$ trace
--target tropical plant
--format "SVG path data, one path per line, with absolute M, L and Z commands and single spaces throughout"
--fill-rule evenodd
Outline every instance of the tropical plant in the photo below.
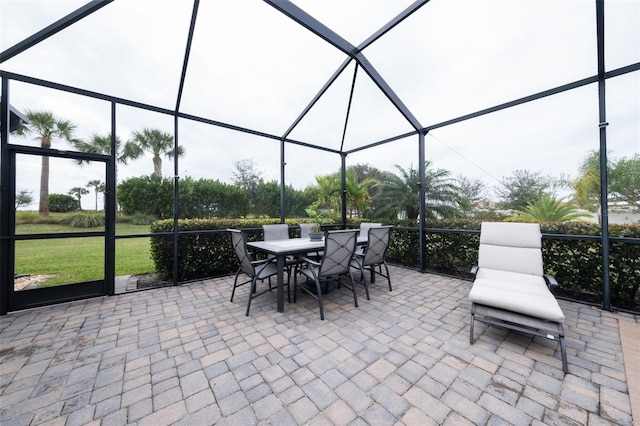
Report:
M 623 157 L 619 161 L 607 156 L 607 173 L 608 201 L 616 201 L 625 203 L 634 209 L 640 209 L 640 155 L 636 155 L 630 158 Z M 600 161 L 599 151 L 591 151 L 584 159 L 579 169 L 580 176 L 572 182 L 577 202 L 584 208 L 591 211 L 597 211 L 599 222 L 601 218 L 601 192 Z
M 341 186 L 338 174 L 334 173 L 329 175 L 315 177 L 317 190 L 317 200 L 308 207 L 312 210 L 317 211 L 326 211 L 328 216 L 332 218 L 336 211 L 340 210 L 341 201 L 339 196 L 341 188 Z
M 417 220 L 419 212 L 419 170 L 410 166 L 407 170 L 396 164 L 395 166 L 400 175 L 391 174 L 386 182 L 380 183 L 380 193 L 376 198 L 377 216 L 394 217 L 398 215 L 405 215 L 407 220 Z M 458 215 L 457 205 L 458 195 L 458 189 L 454 180 L 450 176 L 450 172 L 443 169 L 430 169 L 431 162 L 425 161 L 425 219 L 452 218 Z
M 87 183 L 87 187 L 93 188 L 95 193 L 95 210 L 98 210 L 98 197 L 99 193 L 104 193 L 105 189 L 105 184 L 99 180 L 92 180 Z
M 368 190 L 378 184 L 378 180 L 374 178 L 365 178 L 361 180 L 358 180 L 356 172 L 353 168 L 348 168 L 345 173 L 346 193 L 347 208 L 349 217 L 350 219 L 355 215 L 361 218 L 365 210 L 365 206 L 371 203 L 371 198 Z
M 141 131 L 137 131 L 133 133 L 133 139 L 129 142 L 136 144 L 141 150 L 151 152 L 153 156 L 154 175 L 158 177 L 162 177 L 162 160 L 161 156 L 164 155 L 170 158 L 174 157 L 176 153 L 174 149 L 174 137 L 167 133 L 157 129 L 152 129 L 146 128 Z M 178 157 L 184 155 L 184 148 L 179 145 L 177 152 Z
M 55 139 L 61 139 L 67 142 L 71 142 L 73 138 L 73 133 L 75 126 L 70 121 L 61 119 L 54 116 L 51 112 L 45 111 L 27 111 L 26 115 L 29 119 L 29 123 L 23 124 L 16 130 L 16 134 L 23 136 L 33 135 L 34 140 L 39 141 L 42 148 L 50 149 Z M 41 155 L 41 162 L 40 192 L 39 199 L 39 214 L 46 216 L 49 214 L 49 183 L 50 165 L 49 156 Z
M 110 134 L 104 135 L 99 135 L 94 133 L 89 141 L 75 140 L 71 142 L 77 150 L 88 153 L 110 155 L 111 149 L 112 138 Z M 117 170 L 118 164 L 126 165 L 128 161 L 136 159 L 143 154 L 143 149 L 138 145 L 132 141 L 128 141 L 123 145 L 120 138 L 116 137 L 115 144 L 116 178 L 117 182 Z M 89 160 L 77 160 L 78 164 L 83 165 L 89 163 Z
M 600 164 L 599 151 L 595 150 L 588 153 L 579 167 L 579 177 L 573 181 L 572 185 L 574 190 L 577 203 L 582 207 L 591 211 L 600 211 Z M 610 160 L 607 167 L 611 167 Z M 600 215 L 598 212 L 598 217 L 600 221 Z
M 73 187 L 68 193 L 68 195 L 73 196 L 77 198 L 79 204 L 81 205 L 81 199 L 82 195 L 86 195 L 90 192 L 85 188 L 79 187 Z
M 514 221 L 535 222 L 562 222 L 579 220 L 590 216 L 584 212 L 580 212 L 574 202 L 570 201 L 565 201 L 558 199 L 553 195 L 545 194 L 538 199 L 530 203 L 524 211 L 515 210 L 517 216 L 513 219 Z
M 61 224 L 75 228 L 88 228 L 103 227 L 105 224 L 105 218 L 104 214 L 89 213 L 85 212 L 86 213 L 79 213 L 73 214 L 66 216 L 61 220 Z

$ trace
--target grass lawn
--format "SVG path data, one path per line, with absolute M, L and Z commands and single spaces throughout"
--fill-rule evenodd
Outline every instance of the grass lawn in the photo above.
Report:
M 16 251 L 15 274 L 44 275 L 55 275 L 41 285 L 49 286 L 104 279 L 104 237 L 85 237 L 83 238 L 74 238 L 39 240 L 22 240 L 16 242 Z M 116 240 L 116 276 L 145 274 L 155 272 L 155 266 L 150 256 L 150 242 L 149 237 L 120 239 Z M 103 228 L 83 229 L 73 228 L 54 223 L 52 224 L 21 224 L 16 226 L 16 234 L 92 231 L 103 231 Z M 116 224 L 117 235 L 145 234 L 149 232 L 149 225 Z

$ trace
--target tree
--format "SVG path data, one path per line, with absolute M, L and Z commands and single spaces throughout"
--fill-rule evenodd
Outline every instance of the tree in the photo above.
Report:
M 111 153 L 111 134 L 99 135 L 94 133 L 89 142 L 87 142 L 80 140 L 75 140 L 71 142 L 77 150 L 88 153 L 110 155 Z M 125 165 L 129 162 L 127 161 L 136 159 L 142 155 L 144 151 L 141 146 L 131 141 L 128 141 L 123 145 L 120 138 L 116 137 L 115 145 L 116 175 L 116 182 L 117 180 L 117 167 L 119 163 Z M 88 164 L 89 160 L 77 160 L 80 165 Z
M 258 187 L 262 181 L 261 172 L 257 169 L 253 159 L 245 159 L 234 162 L 234 170 L 232 171 L 233 183 L 240 188 L 245 190 L 249 198 L 251 208 L 254 210 L 257 204 L 258 192 Z
M 341 189 L 341 185 L 338 173 L 328 175 L 315 177 L 317 188 L 317 196 L 316 201 L 309 206 L 312 210 L 319 212 L 323 210 L 326 211 L 329 217 L 333 218 L 335 212 L 339 210 L 341 201 L 339 196 Z
M 600 164 L 599 151 L 595 150 L 588 153 L 579 167 L 579 177 L 573 181 L 572 185 L 578 205 L 590 211 L 598 211 L 598 218 L 600 222 Z M 610 160 L 607 167 L 611 168 Z
M 388 180 L 380 184 L 380 193 L 376 198 L 377 216 L 393 217 L 404 212 L 407 220 L 417 220 L 419 212 L 419 170 L 412 167 L 405 169 L 398 165 L 394 165 L 401 175 L 390 174 Z M 458 190 L 454 180 L 450 176 L 450 172 L 443 169 L 430 169 L 431 162 L 425 161 L 425 219 L 448 218 L 456 217 L 458 214 L 457 210 Z
M 485 183 L 481 180 L 468 178 L 460 174 L 457 179 L 458 190 L 459 192 L 458 205 L 459 209 L 463 216 L 470 216 L 473 210 L 479 206 L 483 202 L 487 200 L 487 192 Z
M 636 154 L 631 158 L 623 158 L 617 161 L 611 170 L 610 177 L 609 192 L 611 197 L 618 201 L 626 202 L 630 206 L 636 209 L 640 209 L 640 155 Z
M 633 208 L 640 209 L 640 155 L 637 154 L 630 158 L 623 157 L 617 161 L 608 155 L 607 162 L 607 171 L 608 201 L 614 201 L 626 203 Z M 572 184 L 578 204 L 589 211 L 597 211 L 599 223 L 601 221 L 600 160 L 599 151 L 590 151 L 579 167 L 579 177 L 574 180 Z
M 371 197 L 369 191 L 371 188 L 378 184 L 378 180 L 370 177 L 359 180 L 355 170 L 351 168 L 348 168 L 345 173 L 346 197 L 348 213 L 350 219 L 355 215 L 361 217 L 365 210 L 365 206 L 371 203 Z
M 523 210 L 530 204 L 541 198 L 544 194 L 550 194 L 550 190 L 557 186 L 553 178 L 543 176 L 538 172 L 531 172 L 527 170 L 514 170 L 512 177 L 503 178 L 501 182 L 501 187 L 496 188 L 496 193 L 502 200 L 501 206 L 506 209 Z
M 55 139 L 61 139 L 68 142 L 72 141 L 75 126 L 70 121 L 61 119 L 54 116 L 51 112 L 45 111 L 27 111 L 26 114 L 29 120 L 29 124 L 24 124 L 15 131 L 19 135 L 33 135 L 34 140 L 39 141 L 42 148 L 50 149 Z M 50 167 L 49 156 L 43 155 L 41 159 L 40 193 L 39 198 L 39 215 L 48 216 L 49 212 L 49 181 Z
M 148 151 L 153 154 L 154 175 L 158 177 L 162 177 L 162 155 L 173 158 L 175 154 L 174 147 L 174 140 L 172 135 L 157 129 L 144 128 L 141 132 L 138 131 L 134 132 L 132 140 L 130 142 L 135 144 L 143 151 Z M 184 150 L 182 146 L 178 147 L 177 155 L 180 156 L 184 155 Z
M 530 203 L 524 211 L 516 211 L 517 216 L 514 220 L 530 222 L 560 222 L 576 220 L 588 217 L 589 215 L 579 211 L 576 205 L 572 201 L 565 202 L 561 199 L 557 199 L 552 195 L 546 194 L 538 199 Z
M 98 194 L 100 193 L 104 193 L 105 189 L 105 187 L 104 183 L 99 180 L 92 180 L 87 183 L 87 187 L 92 188 L 94 189 L 95 195 L 95 209 L 97 212 L 98 208 Z
M 30 205 L 33 201 L 33 199 L 32 192 L 27 190 L 20 190 L 17 195 L 16 193 L 15 203 L 15 207 L 16 211 L 19 207 Z
M 73 187 L 68 193 L 68 195 L 75 196 L 77 199 L 80 206 L 81 206 L 81 196 L 84 195 L 88 194 L 89 192 L 86 188 L 78 187 Z

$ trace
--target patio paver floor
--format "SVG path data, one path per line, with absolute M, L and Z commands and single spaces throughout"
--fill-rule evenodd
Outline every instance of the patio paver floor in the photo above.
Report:
M 242 288 L 232 304 L 229 300 L 233 277 L 206 280 L 178 286 L 81 301 L 23 311 L 0 317 L 0 422 L 4 425 L 36 425 L 135 424 L 139 425 L 272 424 L 370 424 L 374 425 L 427 424 L 633 424 L 633 414 L 638 415 L 634 383 L 626 376 L 638 366 L 637 316 L 607 312 L 591 306 L 559 301 L 567 319 L 565 325 L 570 374 L 563 374 L 557 342 L 477 323 L 475 344 L 469 345 L 468 281 L 391 267 L 393 293 L 381 281 L 370 287 L 371 301 L 366 300 L 361 288 L 358 309 L 346 288 L 325 296 L 325 321 L 320 321 L 316 300 L 301 294 L 297 304 L 286 304 L 284 313 L 275 313 L 275 292 L 253 300 L 250 317 L 244 317 L 247 288 Z

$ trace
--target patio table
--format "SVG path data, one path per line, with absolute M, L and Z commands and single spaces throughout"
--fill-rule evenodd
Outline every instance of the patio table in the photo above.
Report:
M 247 246 L 258 252 L 274 256 L 277 263 L 277 312 L 284 312 L 284 272 L 287 256 L 296 256 L 305 254 L 309 252 L 324 250 L 324 239 L 318 240 L 312 240 L 308 238 L 289 238 L 291 239 L 279 240 L 261 241 L 247 242 Z M 363 245 L 367 243 L 367 236 L 363 236 L 357 238 L 357 245 Z

